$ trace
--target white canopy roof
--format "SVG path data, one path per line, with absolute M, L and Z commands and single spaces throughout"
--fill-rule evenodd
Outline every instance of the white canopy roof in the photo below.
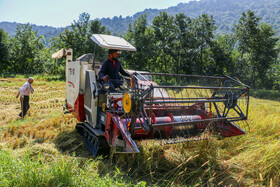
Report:
M 91 38 L 96 44 L 103 48 L 110 49 L 122 50 L 131 51 L 136 51 L 136 48 L 124 39 L 122 38 L 110 35 L 97 34 L 93 34 Z

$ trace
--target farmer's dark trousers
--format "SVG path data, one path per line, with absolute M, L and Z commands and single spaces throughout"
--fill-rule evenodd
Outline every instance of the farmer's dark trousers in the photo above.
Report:
M 21 110 L 22 110 L 19 115 L 20 117 L 24 117 L 26 114 L 29 108 L 29 96 L 24 96 L 23 102 L 22 100 L 20 100 L 21 102 Z

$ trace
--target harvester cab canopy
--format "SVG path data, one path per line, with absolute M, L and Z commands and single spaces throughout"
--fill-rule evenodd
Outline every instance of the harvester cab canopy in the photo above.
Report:
M 93 34 L 91 38 L 94 42 L 102 48 L 109 49 L 121 50 L 132 51 L 136 51 L 136 48 L 124 39 L 116 36 L 109 35 L 97 34 Z

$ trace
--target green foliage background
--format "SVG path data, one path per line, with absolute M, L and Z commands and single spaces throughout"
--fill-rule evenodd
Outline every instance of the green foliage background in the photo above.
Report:
M 102 18 L 98 19 L 106 28 L 109 31 L 114 35 L 125 34 L 130 23 L 131 24 L 142 15 L 145 14 L 147 15 L 147 22 L 150 26 L 153 22 L 154 17 L 159 15 L 161 11 L 164 11 L 171 15 L 175 16 L 176 14 L 183 13 L 191 18 L 196 18 L 203 14 L 212 15 L 218 27 L 215 31 L 215 34 L 219 35 L 222 34 L 232 34 L 234 26 L 238 21 L 242 12 L 247 12 L 245 11 L 251 10 L 255 12 L 256 16 L 261 17 L 262 21 L 273 26 L 274 30 L 276 30 L 278 35 L 280 34 L 279 30 L 280 26 L 280 10 L 279 8 L 280 0 L 234 0 L 236 1 L 228 0 L 201 0 L 199 1 L 191 1 L 188 3 L 180 3 L 176 6 L 175 6 L 160 10 L 158 9 L 146 9 L 131 16 L 124 17 L 120 16 L 116 16 L 112 18 Z M 36 31 L 38 30 L 38 35 L 43 35 L 46 40 L 47 41 L 43 44 L 48 46 L 50 45 L 49 40 L 50 39 L 57 36 L 66 29 L 71 29 L 71 26 L 57 28 L 49 26 L 42 26 L 31 24 L 32 28 Z M 19 23 L 13 22 L 0 22 L 0 28 L 2 28 L 12 36 L 16 35 L 16 28 Z

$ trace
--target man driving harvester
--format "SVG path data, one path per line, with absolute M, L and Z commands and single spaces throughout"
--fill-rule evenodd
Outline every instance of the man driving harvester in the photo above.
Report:
M 122 84 L 123 86 L 123 80 L 121 76 L 118 74 L 120 73 L 125 76 L 129 77 L 131 75 L 125 71 L 121 65 L 120 61 L 118 59 L 118 50 L 113 49 L 109 49 L 109 55 L 108 59 L 102 62 L 101 68 L 98 74 L 100 79 L 102 79 L 104 82 L 109 84 L 110 86 L 110 91 L 114 91 L 116 87 L 117 88 L 119 88 Z

